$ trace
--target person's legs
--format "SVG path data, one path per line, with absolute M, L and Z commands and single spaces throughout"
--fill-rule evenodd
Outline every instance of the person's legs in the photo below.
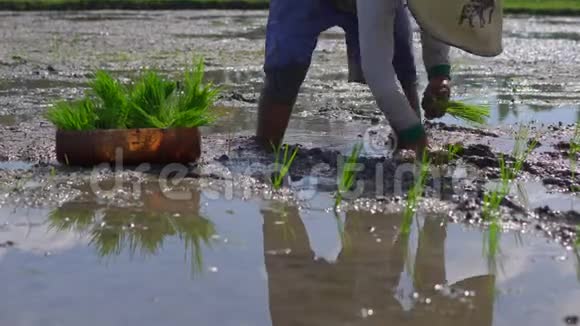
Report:
M 362 69 L 361 63 L 359 43 L 358 26 L 358 20 L 355 14 L 352 14 L 350 18 L 345 19 L 345 20 L 341 25 L 345 32 L 345 38 L 347 50 L 348 74 L 348 82 L 361 83 L 363 84 L 366 83 Z
M 279 68 L 266 71 L 263 88 L 261 93 L 258 105 L 258 119 L 256 135 L 258 141 L 268 149 L 279 146 L 282 143 L 300 87 L 306 75 L 308 69 L 308 65 L 296 65 L 283 68 Z
M 327 28 L 328 20 L 324 12 L 323 0 L 271 0 L 270 5 L 270 10 L 267 27 L 266 44 L 266 55 L 264 67 L 265 79 L 258 106 L 258 124 L 256 134 L 258 141 L 269 148 L 280 145 L 283 139 L 300 88 L 306 76 L 317 41 L 319 34 Z

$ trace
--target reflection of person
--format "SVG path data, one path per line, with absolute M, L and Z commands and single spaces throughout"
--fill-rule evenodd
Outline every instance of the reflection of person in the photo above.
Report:
M 293 325 L 354 325 L 365 322 L 378 323 L 385 325 L 434 325 L 465 324 L 487 326 L 491 325 L 493 310 L 493 297 L 489 290 L 493 288 L 493 277 L 486 276 L 471 278 L 458 283 L 462 288 L 476 291 L 477 295 L 474 299 L 475 309 L 470 309 L 458 300 L 435 294 L 434 285 L 445 283 L 444 252 L 445 229 L 435 220 L 426 220 L 420 241 L 414 268 L 414 289 L 420 293 L 432 296 L 431 304 L 416 303 L 410 312 L 405 311 L 394 293 L 400 282 L 407 257 L 408 245 L 403 237 L 397 237 L 396 230 L 401 220 L 400 216 L 389 216 L 365 213 L 348 214 L 346 226 L 350 246 L 344 248 L 336 263 L 331 264 L 321 260 L 316 260 L 309 246 L 307 234 L 296 208 L 290 207 L 285 210 L 283 223 L 279 223 L 281 213 L 271 210 L 263 210 L 264 222 L 264 245 L 272 324 L 276 326 Z M 367 315 L 369 320 L 363 319 L 363 309 L 372 309 L 372 315 Z
M 414 287 L 416 291 L 425 297 L 435 297 L 430 305 L 418 305 L 413 309 L 415 325 L 423 325 L 446 326 L 450 324 L 480 326 L 491 326 L 493 322 L 493 311 L 495 279 L 493 275 L 487 275 L 471 277 L 460 281 L 452 285 L 452 287 L 477 292 L 476 296 L 471 298 L 473 307 L 468 309 L 468 305 L 460 302 L 455 298 L 444 296 L 438 296 L 433 286 L 446 284 L 445 257 L 445 239 L 446 235 L 445 228 L 441 226 L 439 220 L 426 217 L 419 240 L 414 268 Z

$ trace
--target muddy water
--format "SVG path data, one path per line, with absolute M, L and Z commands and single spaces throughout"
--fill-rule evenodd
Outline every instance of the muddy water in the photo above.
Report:
M 481 59 L 454 50 L 454 98 L 492 106 L 490 126 L 478 129 L 460 127 L 461 123 L 447 117 L 426 126 L 436 148 L 460 141 L 465 147 L 451 163 L 432 168 L 432 175 L 448 174 L 441 180 L 429 180 L 425 199 L 407 237 L 403 232 L 402 202 L 397 187 L 396 168 L 409 160 L 385 156 L 388 131 L 366 87 L 346 83 L 345 50 L 342 33 L 334 28 L 321 37 L 285 141 L 302 146 L 290 174 L 289 190 L 274 194 L 260 165 L 272 164 L 272 156 L 257 149 L 252 140 L 255 124 L 255 109 L 261 84 L 265 12 L 178 11 L 134 12 L 100 11 L 90 12 L 0 14 L 0 208 L 0 274 L 4 279 L 0 301 L 0 325 L 186 324 L 213 325 L 322 325 L 333 324 L 468 325 L 552 325 L 577 324 L 580 311 L 579 261 L 573 245 L 580 220 L 576 190 L 580 180 L 572 171 L 568 144 L 580 109 L 580 57 L 578 53 L 580 18 L 508 17 L 505 26 L 505 53 L 494 59 Z M 133 78 L 143 67 L 154 67 L 169 75 L 177 75 L 194 53 L 206 57 L 208 79 L 225 86 L 216 109 L 220 114 L 219 124 L 204 128 L 203 161 L 195 168 L 190 167 L 179 182 L 155 170 L 143 173 L 130 167 L 114 172 L 110 169 L 76 169 L 57 164 L 54 155 L 54 130 L 41 115 L 56 99 L 80 97 L 94 68 L 105 68 L 121 78 Z M 482 192 L 498 183 L 498 153 L 510 153 L 514 145 L 512 122 L 532 122 L 541 143 L 525 165 L 522 177 L 502 206 L 501 235 L 480 219 Z M 365 143 L 359 180 L 364 189 L 356 201 L 347 200 L 339 214 L 332 212 L 340 154 L 347 154 L 355 142 Z M 109 192 L 112 183 L 124 186 Z
M 201 325 L 304 325 L 337 324 L 464 325 L 468 322 L 480 325 L 507 325 L 512 324 L 557 325 L 577 315 L 580 296 L 577 256 L 528 229 L 502 233 L 499 242 L 500 253 L 494 256 L 487 255 L 488 233 L 482 229 L 451 223 L 437 216 L 419 217 L 407 238 L 400 233 L 401 215 L 396 213 L 373 214 L 361 211 L 349 211 L 337 215 L 316 209 L 301 209 L 296 205 L 272 201 L 216 200 L 212 194 L 192 188 L 187 201 L 168 200 L 164 194 L 149 191 L 143 197 L 141 207 L 117 207 L 90 202 L 69 202 L 55 209 L 3 208 L 0 232 L 0 266 L 4 280 L 0 321 L 7 325 L 182 324 L 194 322 Z M 307 203 L 312 207 L 325 205 L 324 198 Z

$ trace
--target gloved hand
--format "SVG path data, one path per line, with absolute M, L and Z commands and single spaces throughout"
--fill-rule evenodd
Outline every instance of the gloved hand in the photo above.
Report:
M 397 154 L 402 150 L 411 150 L 415 152 L 417 158 L 420 158 L 424 151 L 429 148 L 428 138 L 422 125 L 417 126 L 401 132 L 395 132 L 395 142 L 396 146 L 394 152 L 395 156 Z
M 410 150 L 414 151 L 418 159 L 419 158 L 420 158 L 423 153 L 426 149 L 429 149 L 429 145 L 428 140 L 426 135 L 425 135 L 421 137 L 421 138 L 414 142 L 399 142 L 398 145 L 395 150 L 395 153 L 397 153 L 401 150 Z
M 425 113 L 425 118 L 429 120 L 442 117 L 446 112 L 446 106 L 450 98 L 451 92 L 450 80 L 445 76 L 431 78 L 427 87 L 423 95 L 422 106 Z

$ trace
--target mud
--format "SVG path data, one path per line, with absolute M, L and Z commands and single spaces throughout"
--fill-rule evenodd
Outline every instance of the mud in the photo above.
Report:
M 454 51 L 454 98 L 493 107 L 489 126 L 468 126 L 449 118 L 427 123 L 433 161 L 416 221 L 407 244 L 400 238 L 406 193 L 414 182 L 414 160 L 408 153 L 391 154 L 390 131 L 365 86 L 346 83 L 345 47 L 340 30 L 329 30 L 320 40 L 285 140 L 298 151 L 283 190 L 274 191 L 271 184 L 273 154 L 258 147 L 253 137 L 262 70 L 265 12 L 219 11 L 100 11 L 11 13 L 0 20 L 0 200 L 0 259 L 11 283 L 5 292 L 15 300 L 0 311 L 0 322 L 11 324 L 77 324 L 122 323 L 116 302 L 133 302 L 125 311 L 147 311 L 151 304 L 164 310 L 156 317 L 146 315 L 126 317 L 134 323 L 191 322 L 226 325 L 298 324 L 363 323 L 368 319 L 419 326 L 427 318 L 461 326 L 461 320 L 480 320 L 482 325 L 529 323 L 539 325 L 569 323 L 578 312 L 577 252 L 573 251 L 580 222 L 576 192 L 580 181 L 568 154 L 580 105 L 580 57 L 577 52 L 579 19 L 562 17 L 547 18 L 509 17 L 506 21 L 505 54 L 488 60 Z M 55 129 L 43 118 L 43 112 L 56 100 L 79 97 L 95 68 L 108 69 L 121 78 L 132 78 L 142 67 L 154 67 L 169 75 L 177 74 L 194 54 L 206 57 L 208 79 L 225 86 L 216 108 L 221 118 L 214 126 L 203 127 L 203 161 L 189 166 L 141 167 L 102 166 L 88 170 L 57 164 L 54 152 Z M 514 138 L 520 124 L 530 124 L 531 135 L 539 141 L 508 197 L 501 202 L 501 241 L 478 248 L 492 239 L 494 225 L 481 217 L 483 197 L 499 181 L 500 154 L 509 163 L 513 161 Z M 335 213 L 332 207 L 342 164 L 356 142 L 364 143 L 355 187 Z M 77 296 L 76 288 L 94 292 L 96 286 L 103 294 L 84 303 L 62 299 Z M 174 310 L 202 296 L 213 298 L 184 315 Z M 499 308 L 493 287 L 507 296 L 511 313 Z M 27 290 L 43 301 L 54 295 L 49 311 L 38 301 L 27 301 Z M 462 144 L 456 156 L 449 158 L 446 150 L 449 144 Z M 328 306 L 336 306 L 345 312 L 331 317 Z M 69 272 L 52 264 L 83 266 Z M 549 286 L 543 281 L 547 272 L 557 275 Z M 59 288 L 65 281 L 59 271 L 69 276 L 73 285 Z M 112 312 L 96 317 L 89 307 Z M 107 271 L 101 260 L 116 260 Z M 397 302 L 382 302 L 379 297 L 397 297 Z M 489 252 L 496 244 L 504 249 L 500 254 Z M 304 293 L 319 302 L 303 303 Z M 171 282 L 172 278 L 188 284 L 185 288 Z M 233 312 L 230 318 L 216 311 L 221 309 Z M 506 269 L 491 268 L 503 260 Z M 48 283 L 38 279 L 35 273 L 45 275 Z M 351 285 L 366 278 L 359 289 Z M 24 270 L 30 277 L 15 277 Z M 524 270 L 506 258 L 526 266 Z M 312 313 L 301 314 L 307 305 Z M 430 279 L 432 269 L 440 273 Z M 97 282 L 87 282 L 83 274 Z

